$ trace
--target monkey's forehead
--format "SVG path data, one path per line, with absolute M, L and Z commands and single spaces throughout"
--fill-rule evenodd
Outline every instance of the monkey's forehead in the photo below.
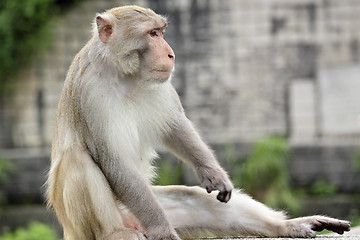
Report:
M 132 5 L 128 6 L 125 6 L 113 8 L 105 12 L 108 13 L 113 14 L 117 19 L 122 20 L 131 20 L 145 22 L 153 22 L 153 24 L 158 26 L 159 27 L 164 28 L 168 25 L 167 20 L 166 18 L 162 16 L 157 14 L 152 10 L 148 8 L 143 8 L 138 6 Z

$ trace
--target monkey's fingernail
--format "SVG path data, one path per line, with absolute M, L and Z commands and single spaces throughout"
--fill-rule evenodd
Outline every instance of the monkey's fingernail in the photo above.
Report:
M 221 202 L 227 202 L 226 199 L 227 199 L 227 195 L 226 192 L 221 192 L 217 195 L 217 199 Z
M 225 203 L 226 203 L 230 200 L 231 196 L 232 191 L 231 193 L 231 191 L 226 194 Z

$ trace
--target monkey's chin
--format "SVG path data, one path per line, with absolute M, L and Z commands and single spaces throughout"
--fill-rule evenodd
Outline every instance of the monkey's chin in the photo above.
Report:
M 140 87 L 141 86 L 147 88 L 153 85 L 154 86 L 164 83 L 171 80 L 171 74 L 168 76 L 160 76 L 162 77 L 152 74 L 144 78 L 139 82 L 138 82 Z
M 172 74 L 172 70 L 165 70 L 167 71 L 163 70 L 152 70 L 151 74 L 152 76 L 152 80 L 153 78 L 154 82 L 161 83 L 168 81 L 171 78 Z
M 160 79 L 164 79 L 164 81 L 165 81 L 170 78 L 171 74 L 172 74 L 172 70 L 154 70 L 153 69 L 152 74 L 155 76 Z

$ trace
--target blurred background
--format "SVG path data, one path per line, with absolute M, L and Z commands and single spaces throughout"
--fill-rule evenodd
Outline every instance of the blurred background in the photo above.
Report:
M 24 239 L 21 234 L 40 239 L 60 239 L 57 221 L 51 211 L 46 211 L 44 203 L 44 184 L 49 166 L 52 131 L 56 109 L 65 76 L 73 58 L 90 37 L 91 24 L 96 13 L 119 5 L 134 4 L 152 8 L 155 12 L 168 16 L 169 24 L 165 37 L 176 53 L 176 71 L 172 80 L 180 96 L 187 115 L 202 133 L 203 137 L 214 149 L 220 162 L 229 172 L 235 185 L 270 206 L 290 212 L 290 216 L 309 214 L 322 214 L 352 220 L 354 225 L 360 224 L 360 0 L 140 0 L 136 1 L 84 0 L 1 0 L 0 6 L 0 234 L 5 234 L 0 239 Z M 192 170 L 164 151 L 158 163 L 160 173 L 156 184 L 199 184 Z

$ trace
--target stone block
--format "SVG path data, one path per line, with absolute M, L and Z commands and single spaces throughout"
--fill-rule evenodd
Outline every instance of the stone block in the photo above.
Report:
M 312 142 L 316 135 L 316 108 L 314 83 L 315 82 L 307 79 L 302 80 L 296 80 L 292 81 L 290 88 L 290 111 L 291 133 L 291 140 L 294 142 Z
M 328 135 L 332 136 L 337 135 L 339 136 L 348 135 L 360 134 L 360 128 L 357 122 L 358 117 L 360 113 L 360 103 L 359 99 L 360 85 L 360 65 L 349 65 L 347 66 L 342 66 L 325 69 L 320 69 L 318 74 L 320 102 L 319 108 L 320 106 L 321 132 L 324 136 Z

